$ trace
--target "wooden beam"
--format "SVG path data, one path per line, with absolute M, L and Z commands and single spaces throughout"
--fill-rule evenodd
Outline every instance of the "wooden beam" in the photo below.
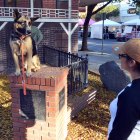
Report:
M 80 0 L 79 5 L 80 6 L 86 6 L 94 4 L 97 4 L 103 2 L 107 2 L 107 0 Z

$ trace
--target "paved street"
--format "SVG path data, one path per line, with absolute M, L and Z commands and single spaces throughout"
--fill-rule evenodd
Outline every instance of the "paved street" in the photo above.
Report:
M 125 43 L 123 42 L 119 42 L 114 39 L 108 39 L 103 41 L 103 52 L 102 49 L 102 40 L 96 39 L 94 39 L 88 38 L 88 47 L 89 51 L 79 51 L 78 53 L 81 57 L 81 55 L 84 56 L 87 54 L 88 54 L 89 66 L 89 70 L 91 70 L 97 73 L 99 73 L 98 70 L 100 65 L 108 61 L 113 61 L 113 60 L 117 62 L 119 65 L 119 61 L 118 58 L 114 53 L 113 55 L 112 48 L 113 46 L 118 44 L 119 45 Z M 82 38 L 79 38 L 78 44 L 79 48 L 79 50 L 80 50 L 82 42 Z

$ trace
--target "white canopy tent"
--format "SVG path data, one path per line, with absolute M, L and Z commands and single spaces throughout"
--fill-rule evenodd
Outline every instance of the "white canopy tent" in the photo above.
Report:
M 140 19 L 132 19 L 134 20 L 127 21 L 121 24 L 124 25 L 140 25 Z
M 104 21 L 104 26 L 120 26 L 122 25 L 114 21 L 112 21 L 108 19 L 107 19 L 105 20 Z M 102 26 L 103 24 L 103 20 L 92 24 L 91 26 L 99 25 Z
M 103 33 L 102 29 L 103 25 L 103 20 L 98 22 L 97 22 L 91 25 L 91 38 L 95 38 L 102 39 L 102 31 Z M 121 24 L 117 23 L 117 22 L 106 19 L 105 21 L 104 19 L 104 26 L 121 26 Z
M 131 33 L 130 31 L 131 35 L 131 38 L 140 38 L 140 19 L 134 19 L 123 23 L 122 25 L 125 25 L 125 29 L 127 24 L 127 27 L 128 25 L 130 29 L 131 27 Z M 137 27 L 133 29 L 134 24 L 136 26 Z

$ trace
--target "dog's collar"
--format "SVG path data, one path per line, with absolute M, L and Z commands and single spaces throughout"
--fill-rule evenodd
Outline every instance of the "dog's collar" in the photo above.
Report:
M 30 34 L 26 35 L 19 34 L 17 31 L 13 31 L 12 30 L 11 35 L 12 40 L 18 40 L 16 39 L 21 40 L 22 40 L 26 38 L 28 36 L 30 36 Z

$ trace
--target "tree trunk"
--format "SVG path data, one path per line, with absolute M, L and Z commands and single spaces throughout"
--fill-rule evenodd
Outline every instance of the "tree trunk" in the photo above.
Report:
M 89 22 L 91 18 L 91 16 L 95 14 L 104 8 L 110 3 L 113 1 L 111 0 L 108 1 L 108 2 L 101 7 L 94 11 L 93 10 L 96 6 L 98 4 L 89 5 L 87 10 L 87 14 L 84 25 L 83 33 L 82 44 L 81 51 L 85 51 L 88 50 L 87 46 L 88 48 L 87 44 L 88 34 L 88 28 Z
M 88 7 L 87 14 L 84 25 L 83 32 L 82 44 L 81 51 L 85 51 L 89 49 L 87 47 L 89 46 L 87 46 L 88 32 L 89 21 L 90 21 L 92 14 L 92 12 L 96 5 L 91 5 L 89 6 Z

